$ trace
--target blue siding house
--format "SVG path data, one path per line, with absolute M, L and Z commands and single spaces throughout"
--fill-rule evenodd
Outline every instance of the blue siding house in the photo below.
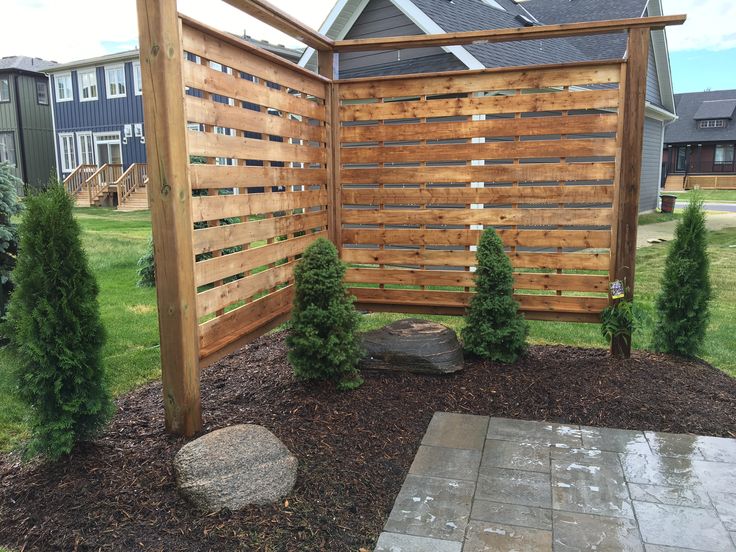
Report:
M 51 81 L 53 117 L 58 173 L 62 180 L 81 164 L 102 166 L 106 163 L 123 165 L 125 171 L 132 163 L 146 163 L 145 139 L 139 54 L 138 49 L 99 57 L 57 65 L 48 71 Z

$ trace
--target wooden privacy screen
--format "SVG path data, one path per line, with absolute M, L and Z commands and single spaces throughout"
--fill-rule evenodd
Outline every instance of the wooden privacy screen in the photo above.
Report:
M 293 299 L 293 271 L 296 260 L 316 238 L 327 235 L 327 192 L 328 128 L 326 124 L 329 81 L 278 65 L 262 51 L 234 41 L 185 19 L 182 28 L 182 42 L 185 58 L 182 69 L 186 92 L 184 101 L 188 132 L 189 169 L 192 192 L 194 278 L 201 359 L 217 353 L 245 336 L 264 331 L 287 319 Z
M 342 258 L 352 266 L 346 275 L 362 309 L 461 314 L 471 298 L 476 245 L 484 227 L 493 226 L 501 235 L 515 271 L 516 297 L 528 318 L 596 321 L 607 304 L 614 207 L 615 158 L 618 150 L 621 61 L 589 64 L 344 81 L 339 84 L 341 216 Z

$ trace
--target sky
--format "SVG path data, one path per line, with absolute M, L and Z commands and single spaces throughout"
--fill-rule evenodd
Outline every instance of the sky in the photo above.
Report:
M 136 0 L 3 0 L 3 19 L 6 23 L 0 36 L 0 56 L 24 55 L 65 62 L 131 49 L 137 46 Z M 670 51 L 675 92 L 691 92 L 712 89 L 736 88 L 736 0 L 662 0 L 665 14 L 687 13 L 689 21 L 683 26 L 669 28 L 667 32 Z M 179 0 L 179 10 L 214 27 L 279 44 L 299 47 L 297 42 L 219 0 Z M 321 25 L 336 0 L 270 0 L 280 9 L 316 29 Z

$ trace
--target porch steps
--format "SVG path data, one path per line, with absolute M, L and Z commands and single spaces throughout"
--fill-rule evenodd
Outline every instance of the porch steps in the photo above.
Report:
M 664 191 L 683 191 L 684 189 L 686 176 L 682 175 L 669 175 L 666 179 L 664 189 Z
M 147 192 L 147 188 L 144 186 L 134 190 L 123 204 L 118 206 L 118 210 L 124 212 L 144 210 L 150 209 L 149 208 Z

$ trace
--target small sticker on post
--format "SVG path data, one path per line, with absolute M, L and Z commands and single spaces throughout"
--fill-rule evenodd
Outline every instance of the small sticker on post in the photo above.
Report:
M 616 299 L 622 299 L 625 295 L 625 291 L 623 283 L 621 280 L 616 280 L 611 282 L 609 286 L 611 298 L 615 300 Z

